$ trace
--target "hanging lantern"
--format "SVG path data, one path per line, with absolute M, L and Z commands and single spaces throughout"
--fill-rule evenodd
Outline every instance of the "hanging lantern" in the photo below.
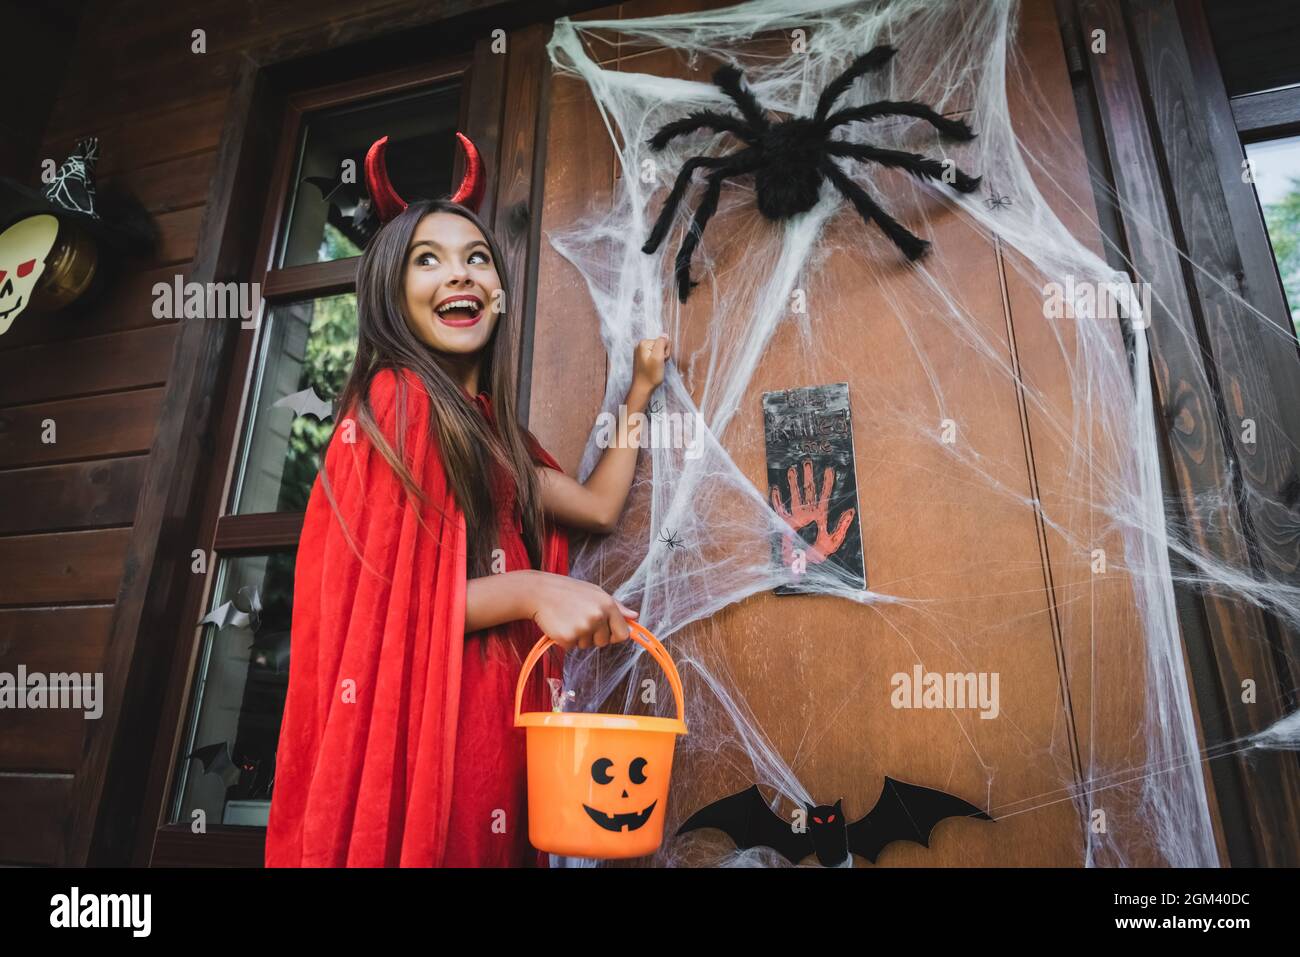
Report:
M 42 193 L 11 180 L 0 179 L 0 286 L 0 334 L 6 332 L 23 311 L 50 313 L 90 301 L 105 285 L 112 259 L 146 254 L 156 242 L 156 228 L 138 202 L 121 194 L 102 205 L 98 200 L 93 171 L 99 153 L 97 137 L 82 138 Z

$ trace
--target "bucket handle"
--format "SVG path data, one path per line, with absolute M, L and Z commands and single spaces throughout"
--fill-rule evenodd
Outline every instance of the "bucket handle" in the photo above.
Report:
M 684 700 L 680 677 L 668 652 L 655 636 L 637 622 L 628 619 L 630 637 L 647 650 L 660 666 L 667 676 L 675 698 L 679 720 L 684 721 Z M 556 642 L 548 636 L 543 635 L 530 652 L 523 665 L 517 685 L 515 704 L 515 716 L 516 722 L 521 715 L 523 695 L 527 679 L 541 656 Z

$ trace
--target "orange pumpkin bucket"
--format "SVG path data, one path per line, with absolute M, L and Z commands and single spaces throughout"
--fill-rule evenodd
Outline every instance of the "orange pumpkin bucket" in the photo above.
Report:
M 543 635 L 524 663 L 517 687 L 514 726 L 526 728 L 529 840 L 537 850 L 566 856 L 606 859 L 641 857 L 653 853 L 662 842 L 675 738 L 687 733 L 680 677 L 664 646 L 640 624 L 629 620 L 632 638 L 648 650 L 668 677 L 676 703 L 678 718 L 592 713 L 545 712 L 520 713 L 525 684 L 534 666 L 554 641 Z

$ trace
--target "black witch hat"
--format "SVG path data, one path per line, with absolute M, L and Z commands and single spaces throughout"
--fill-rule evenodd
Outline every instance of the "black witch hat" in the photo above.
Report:
M 82 230 L 95 241 L 101 252 L 131 256 L 146 255 L 157 244 L 157 229 L 151 218 L 136 199 L 118 190 L 108 189 L 99 194 L 96 187 L 94 169 L 99 153 L 97 136 L 79 140 L 75 149 L 60 166 L 53 181 L 42 191 L 28 187 L 12 179 L 0 178 L 0 230 L 27 216 L 45 213 L 58 217 L 61 226 Z
M 59 222 L 55 244 L 43 261 L 47 264 L 30 301 L 36 312 L 64 310 L 75 304 L 78 311 L 96 299 L 125 258 L 146 256 L 158 245 L 157 227 L 137 199 L 117 189 L 97 191 L 93 172 L 98 155 L 98 138 L 91 137 L 80 140 L 74 152 L 65 160 L 43 193 L 8 178 L 0 178 L 0 233 L 16 223 L 42 214 L 52 216 Z
M 94 167 L 98 157 L 98 137 L 89 137 L 79 141 L 75 150 L 64 162 L 57 172 L 55 180 L 47 188 L 44 194 L 46 199 L 67 209 L 99 218 L 95 208 L 95 190 Z

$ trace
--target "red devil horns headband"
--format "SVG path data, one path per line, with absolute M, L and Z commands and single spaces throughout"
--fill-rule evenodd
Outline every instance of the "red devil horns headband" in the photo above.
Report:
M 381 223 L 386 223 L 405 210 L 408 204 L 394 190 L 387 174 L 385 153 L 388 137 L 384 136 L 373 143 L 366 156 L 365 171 L 367 185 L 374 209 Z M 481 204 L 485 189 L 485 178 L 481 156 L 471 140 L 458 131 L 457 136 L 466 160 L 466 170 L 463 178 L 451 201 L 462 204 L 477 212 Z

